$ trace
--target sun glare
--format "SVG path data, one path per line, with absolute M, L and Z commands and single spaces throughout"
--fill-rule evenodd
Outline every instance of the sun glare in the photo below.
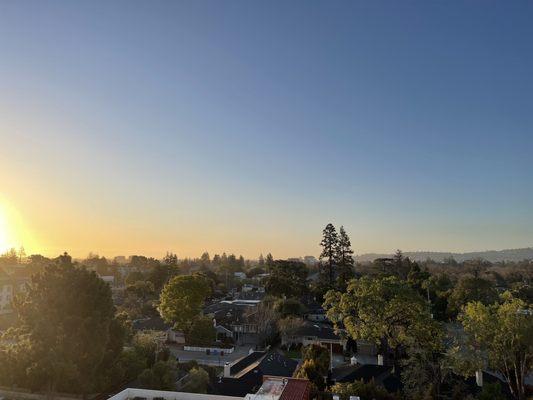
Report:
M 8 250 L 12 248 L 18 249 L 23 246 L 26 250 L 30 249 L 34 249 L 34 242 L 21 216 L 13 206 L 5 199 L 0 199 L 0 254 L 4 253 Z
M 0 253 L 4 252 L 9 248 L 10 244 L 8 238 L 8 232 L 7 219 L 5 209 L 1 203 L 0 205 Z

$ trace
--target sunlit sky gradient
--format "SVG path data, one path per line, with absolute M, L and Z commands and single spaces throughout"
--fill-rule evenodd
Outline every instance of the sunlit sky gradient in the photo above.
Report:
M 168 249 L 187 256 L 227 251 L 251 257 L 270 251 L 277 257 L 317 254 L 321 231 L 325 223 L 343 224 L 351 236 L 355 253 L 390 251 L 395 249 L 461 251 L 533 246 L 533 2 L 457 1 L 258 2 L 254 1 L 125 1 L 2 1 L 0 5 L 0 202 L 9 224 L 9 244 L 23 244 L 31 252 L 56 255 L 64 250 L 81 257 L 91 251 L 106 255 L 131 254 L 163 255 Z

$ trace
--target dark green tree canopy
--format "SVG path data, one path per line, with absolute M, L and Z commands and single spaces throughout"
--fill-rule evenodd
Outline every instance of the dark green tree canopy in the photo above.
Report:
M 269 294 L 280 297 L 282 296 L 291 297 L 299 297 L 307 291 L 307 284 L 306 282 L 308 271 L 307 267 L 304 263 L 296 261 L 276 260 L 273 264 L 271 268 L 270 276 L 267 278 L 265 286 Z
M 119 322 L 115 319 L 110 287 L 94 273 L 66 265 L 47 267 L 44 272 L 34 275 L 28 290 L 22 297 L 17 299 L 15 307 L 18 315 L 18 326 L 11 336 L 15 344 L 4 351 L 4 355 L 9 354 L 29 362 L 24 371 L 21 384 L 29 384 L 32 388 L 51 391 L 62 390 L 85 393 L 98 388 L 98 384 L 104 377 L 107 368 L 115 362 L 122 351 L 124 332 Z
M 325 263 L 327 277 L 330 285 L 334 285 L 333 284 L 335 276 L 335 266 L 337 262 L 338 238 L 336 230 L 332 223 L 326 225 L 323 231 L 323 237 L 320 246 L 322 247 L 322 251 L 320 255 L 320 260 L 324 260 L 324 265 Z

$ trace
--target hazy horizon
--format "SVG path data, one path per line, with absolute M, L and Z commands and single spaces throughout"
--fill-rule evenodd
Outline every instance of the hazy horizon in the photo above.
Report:
M 91 251 L 103 255 L 142 254 L 161 257 L 168 249 L 181 257 L 226 251 L 252 258 L 268 252 L 280 258 L 319 253 L 320 232 L 327 223 L 345 226 L 357 254 L 416 249 L 459 252 L 530 247 L 533 243 L 533 112 L 532 3 L 414 2 L 271 2 L 267 3 L 173 2 L 165 3 L 117 2 L 0 2 L 0 144 L 0 251 L 23 244 L 28 252 L 54 256 L 64 251 L 83 258 Z

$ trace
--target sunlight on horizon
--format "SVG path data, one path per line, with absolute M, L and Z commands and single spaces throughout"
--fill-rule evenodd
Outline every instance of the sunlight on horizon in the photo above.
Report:
M 9 247 L 8 239 L 7 226 L 7 218 L 6 218 L 4 209 L 0 204 L 0 254 L 5 252 Z
M 12 248 L 19 249 L 22 247 L 27 251 L 35 248 L 35 244 L 28 230 L 24 225 L 22 219 L 16 209 L 4 199 L 0 199 L 0 254 L 4 253 Z

